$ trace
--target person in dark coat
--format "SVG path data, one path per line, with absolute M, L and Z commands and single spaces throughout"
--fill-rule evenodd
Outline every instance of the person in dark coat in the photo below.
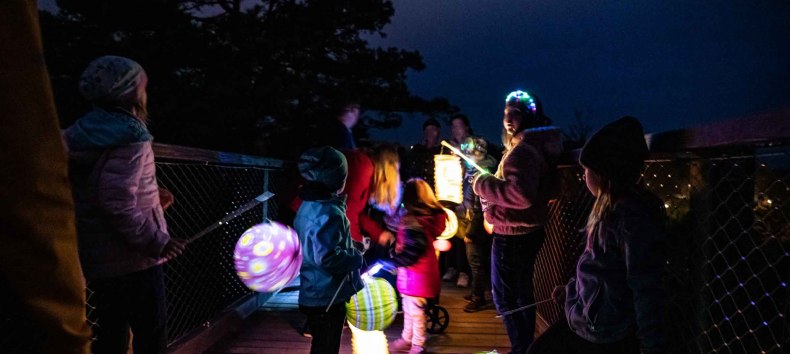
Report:
M 596 199 L 588 219 L 586 231 L 586 246 L 577 264 L 575 276 L 566 285 L 556 288 L 553 295 L 564 303 L 565 317 L 550 327 L 531 347 L 529 353 L 662 353 L 666 351 L 664 307 L 664 290 L 662 286 L 662 275 L 666 258 L 666 240 L 664 227 L 665 213 L 663 204 L 659 198 L 647 191 L 638 183 L 648 151 L 641 124 L 635 118 L 625 117 L 605 126 L 591 137 L 582 150 L 579 161 L 584 168 L 586 185 Z

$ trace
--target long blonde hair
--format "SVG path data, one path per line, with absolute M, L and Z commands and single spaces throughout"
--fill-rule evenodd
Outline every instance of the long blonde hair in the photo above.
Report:
M 404 186 L 403 199 L 404 208 L 406 209 L 407 214 L 416 215 L 432 215 L 444 212 L 443 211 L 443 207 L 436 197 L 428 183 L 421 179 L 417 178 L 413 178 L 408 180 Z
M 613 198 L 611 185 L 611 181 L 607 178 L 601 175 L 597 174 L 601 183 L 599 187 L 600 192 L 595 201 L 587 220 L 586 227 L 587 236 L 586 249 L 591 250 L 596 243 L 602 248 L 605 249 L 605 244 L 604 240 L 599 240 L 597 236 L 600 224 L 607 216 L 611 211 L 613 207 Z M 591 170 L 587 170 L 586 173 L 595 173 Z
M 372 203 L 382 210 L 392 215 L 397 209 L 400 199 L 400 189 L 401 185 L 399 169 L 400 162 L 397 150 L 392 145 L 380 145 L 373 154 L 372 158 L 374 165 L 374 171 L 370 199 Z

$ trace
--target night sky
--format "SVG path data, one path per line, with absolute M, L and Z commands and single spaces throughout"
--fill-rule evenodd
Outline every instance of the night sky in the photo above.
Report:
M 394 0 L 396 13 L 391 24 L 385 28 L 386 39 L 372 38 L 369 43 L 421 51 L 427 70 L 409 73 L 409 85 L 413 93 L 426 97 L 445 96 L 469 115 L 476 133 L 499 142 L 504 97 L 513 89 L 524 89 L 535 93 L 542 99 L 546 112 L 558 126 L 565 128 L 574 120 L 574 109 L 582 110 L 593 130 L 627 113 L 643 121 L 646 132 L 657 132 L 693 126 L 701 123 L 738 117 L 790 106 L 790 0 L 732 0 L 710 1 L 688 0 L 510 0 L 456 0 L 450 1 Z M 376 138 L 412 143 L 419 139 L 422 119 L 418 117 L 404 122 L 398 131 L 372 131 Z M 449 137 L 449 128 L 443 128 L 444 135 Z
M 693 126 L 701 123 L 739 117 L 790 106 L 790 0 L 541 0 L 394 0 L 396 14 L 385 30 L 386 38 L 370 37 L 371 46 L 392 46 L 421 52 L 428 68 L 421 72 L 409 72 L 408 84 L 413 93 L 428 98 L 439 96 L 447 97 L 471 118 L 476 133 L 494 141 L 499 141 L 504 96 L 513 89 L 525 89 L 542 98 L 546 112 L 559 127 L 566 128 L 574 119 L 574 110 L 580 110 L 593 130 L 627 113 L 643 121 L 646 132 L 657 132 Z M 423 116 L 405 119 L 401 129 L 370 132 L 374 138 L 410 144 L 419 140 Z M 54 8 L 54 0 L 40 1 L 42 8 Z M 449 128 L 443 127 L 444 136 L 449 136 Z

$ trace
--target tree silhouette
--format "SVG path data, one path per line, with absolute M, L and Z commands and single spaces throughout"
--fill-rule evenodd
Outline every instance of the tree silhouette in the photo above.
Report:
M 419 71 L 425 68 L 420 52 L 391 48 L 371 48 L 363 37 L 367 35 L 385 35 L 382 30 L 394 13 L 392 2 L 387 0 L 319 0 L 285 1 L 198 0 L 188 1 L 164 0 L 59 0 L 59 14 L 42 13 L 42 27 L 46 54 L 58 106 L 64 125 L 74 120 L 86 109 L 76 90 L 79 75 L 90 60 L 98 56 L 110 54 L 127 56 L 140 62 L 149 74 L 149 101 L 153 132 L 158 141 L 198 147 L 289 157 L 307 144 L 305 130 L 315 128 L 340 103 L 355 100 L 368 110 L 367 120 L 354 132 L 365 137 L 367 127 L 392 127 L 401 120 L 393 118 L 403 112 L 441 115 L 458 110 L 444 98 L 425 99 L 411 95 L 406 84 L 408 70 Z

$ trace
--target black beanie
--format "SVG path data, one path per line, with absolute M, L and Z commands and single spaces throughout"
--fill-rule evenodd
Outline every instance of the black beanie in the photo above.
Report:
M 648 156 L 648 148 L 644 136 L 643 128 L 640 122 L 634 117 L 626 116 L 606 125 L 592 135 L 582 149 L 579 160 L 580 164 L 603 176 L 610 178 L 615 184 L 633 184 L 637 182 L 644 167 L 644 161 Z
M 345 156 L 339 151 L 331 147 L 324 146 L 306 150 L 300 157 L 297 163 L 297 166 L 302 177 L 308 182 L 316 183 L 322 185 L 329 191 L 335 191 L 343 187 L 347 177 L 348 171 L 348 165 Z
M 425 129 L 425 128 L 432 125 L 438 127 L 436 128 L 441 129 L 441 127 L 439 123 L 439 121 L 434 118 L 429 118 L 423 123 L 422 128 L 424 131 Z

